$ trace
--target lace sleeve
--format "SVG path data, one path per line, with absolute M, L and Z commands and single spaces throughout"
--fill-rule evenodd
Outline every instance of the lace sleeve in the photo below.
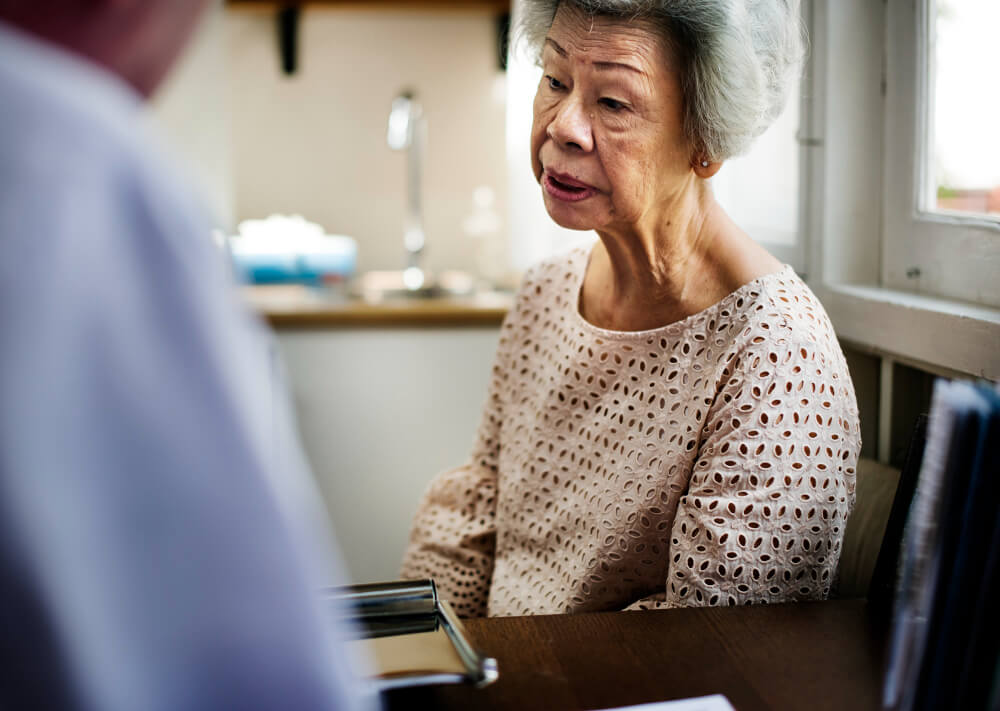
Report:
M 692 471 L 687 493 L 681 498 L 671 532 L 670 559 L 664 592 L 632 603 L 627 609 L 641 609 L 762 603 L 827 598 L 841 551 L 846 519 L 853 507 L 856 465 L 860 443 L 853 390 L 841 361 L 811 344 L 777 347 L 772 342 L 768 351 L 747 352 L 735 363 L 702 433 L 701 451 Z
M 496 501 L 495 473 L 474 463 L 442 474 L 435 478 L 422 499 L 413 523 L 409 544 L 404 557 L 401 574 L 404 579 L 433 578 L 442 598 L 450 602 L 461 617 L 485 616 L 493 563 L 495 536 L 494 522 Z

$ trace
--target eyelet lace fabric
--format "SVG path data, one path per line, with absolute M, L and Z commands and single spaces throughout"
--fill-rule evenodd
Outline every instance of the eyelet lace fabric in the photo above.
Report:
M 708 309 L 663 328 L 639 332 L 612 332 L 590 325 L 578 314 L 578 296 L 589 253 L 586 247 L 543 263 L 529 273 L 503 326 L 488 398 L 470 462 L 433 479 L 418 507 L 401 573 L 406 578 L 434 577 L 441 594 L 463 616 L 540 614 L 605 610 L 764 603 L 825 598 L 830 592 L 855 491 L 855 471 L 860 445 L 857 405 L 847 366 L 827 316 L 811 291 L 788 267 L 748 283 Z

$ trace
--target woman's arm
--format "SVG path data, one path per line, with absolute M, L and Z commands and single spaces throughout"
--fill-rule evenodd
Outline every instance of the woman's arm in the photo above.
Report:
M 435 478 L 424 495 L 414 519 L 408 547 L 405 553 L 401 573 L 404 579 L 433 578 L 442 598 L 448 600 L 461 617 L 485 616 L 494 558 L 496 494 L 496 473 L 474 461 L 465 466 L 443 473 Z
M 839 559 L 845 524 L 854 502 L 855 470 L 860 444 L 854 391 L 841 357 L 813 344 L 788 345 L 776 353 L 772 344 L 768 351 L 746 351 L 733 366 L 733 373 L 720 392 L 703 431 L 699 454 L 692 471 L 688 491 L 681 499 L 671 532 L 668 578 L 663 592 L 636 602 L 627 609 L 760 603 L 826 598 L 829 593 Z

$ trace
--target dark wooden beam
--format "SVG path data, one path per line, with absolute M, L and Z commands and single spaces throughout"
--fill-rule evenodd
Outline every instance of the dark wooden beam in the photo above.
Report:
M 279 0 L 226 0 L 227 5 L 234 8 L 251 9 L 273 9 L 289 6 L 309 6 L 334 8 L 338 7 L 356 9 L 395 9 L 472 10 L 480 9 L 496 12 L 510 12 L 511 0 L 287 0 L 283 2 Z
M 283 72 L 287 75 L 296 73 L 298 61 L 298 46 L 299 24 L 301 9 L 300 5 L 288 3 L 279 8 L 276 20 L 280 55 Z

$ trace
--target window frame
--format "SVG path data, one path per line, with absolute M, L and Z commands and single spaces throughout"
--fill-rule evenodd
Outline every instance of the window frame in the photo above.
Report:
M 886 92 L 885 191 L 883 266 L 882 281 L 884 286 L 1000 308 L 1000 220 L 928 209 L 922 204 L 928 189 L 930 110 L 933 104 L 931 80 L 932 47 L 930 34 L 935 0 L 890 0 L 887 4 L 887 35 L 885 69 Z
M 954 372 L 1000 381 L 1000 309 L 963 300 L 949 289 L 940 290 L 932 269 L 915 284 L 906 274 L 914 245 L 923 247 L 926 236 L 909 245 L 900 244 L 916 220 L 917 177 L 914 173 L 915 59 L 915 8 L 922 8 L 925 22 L 929 0 L 803 0 L 811 37 L 811 50 L 806 69 L 809 92 L 802 132 L 804 225 L 806 232 L 807 280 L 824 305 L 841 340 L 886 358 L 906 360 L 931 372 Z M 979 275 L 1000 264 L 1000 242 L 989 227 L 956 223 L 952 216 L 932 215 L 919 219 L 928 236 L 945 232 L 958 274 Z M 931 250 L 923 259 L 939 258 L 939 250 Z

